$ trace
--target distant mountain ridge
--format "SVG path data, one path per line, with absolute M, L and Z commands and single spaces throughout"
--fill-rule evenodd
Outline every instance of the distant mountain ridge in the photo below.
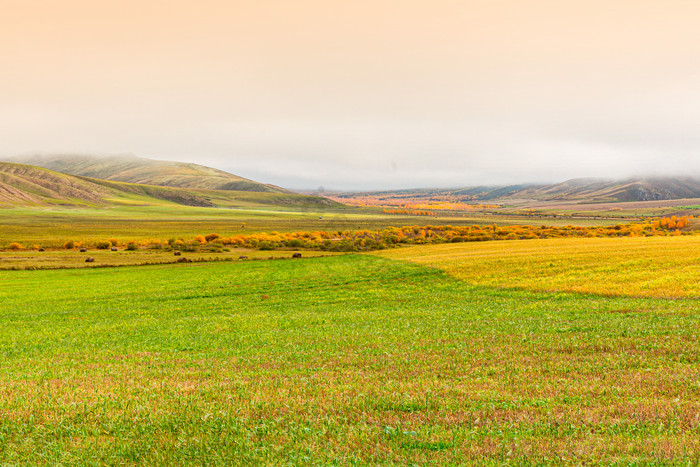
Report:
M 345 197 L 361 196 L 369 194 L 394 198 L 411 198 L 452 197 L 475 201 L 504 201 L 518 199 L 544 201 L 563 201 L 575 203 L 592 203 L 650 201 L 692 198 L 700 198 L 700 178 L 688 176 L 656 176 L 650 177 L 629 178 L 622 180 L 595 178 L 579 178 L 553 184 L 526 184 L 503 186 L 482 186 L 446 189 L 433 188 L 373 191 L 369 192 L 355 192 L 335 193 L 334 197 L 341 200 Z
M 633 178 L 622 180 L 598 179 L 587 178 L 570 180 L 557 184 L 526 187 L 510 193 L 506 196 L 513 198 L 528 198 L 549 201 L 557 200 L 595 202 L 620 202 L 643 201 L 665 200 L 700 197 L 700 179 L 693 177 L 666 177 L 653 177 Z
M 291 195 L 290 191 L 273 185 L 260 183 L 220 170 L 192 163 L 162 161 L 133 156 L 50 155 L 15 157 L 10 162 L 32 165 L 66 174 L 114 182 L 195 190 L 214 190 Z M 599 178 L 579 178 L 553 184 L 524 184 L 504 186 L 483 186 L 448 189 L 427 189 L 375 191 L 371 193 L 423 197 L 428 198 L 432 195 L 461 197 L 477 201 L 487 201 L 517 199 L 528 199 L 542 201 L 563 201 L 577 203 L 593 203 L 664 200 L 691 198 L 700 198 L 700 178 L 689 176 L 653 176 L 632 178 L 620 180 Z M 208 206 L 207 197 L 188 193 L 195 198 L 188 198 L 183 190 L 185 204 Z M 20 196 L 15 187 L 6 186 L 4 196 Z M 12 174 L 5 172 L 2 177 L 8 178 Z M 341 199 L 345 194 L 338 194 Z
M 68 155 L 66 154 L 15 157 L 8 160 L 12 162 L 36 166 L 67 174 L 107 180 L 150 185 L 185 188 L 282 193 L 291 193 L 289 191 L 274 185 L 260 183 L 220 170 L 198 164 L 156 160 L 128 155 L 118 156 Z

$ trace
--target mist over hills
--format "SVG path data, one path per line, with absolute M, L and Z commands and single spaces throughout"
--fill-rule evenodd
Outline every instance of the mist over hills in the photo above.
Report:
M 184 188 L 281 193 L 291 193 L 290 191 L 274 185 L 256 182 L 221 170 L 192 163 L 156 160 L 130 155 L 119 155 L 105 156 L 58 154 L 56 155 L 34 155 L 11 158 L 7 161 L 36 166 L 67 174 L 107 180 L 150 185 Z

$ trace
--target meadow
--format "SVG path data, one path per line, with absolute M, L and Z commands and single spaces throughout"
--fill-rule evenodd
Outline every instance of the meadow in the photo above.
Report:
M 498 465 L 606 463 L 673 464 L 700 462 L 700 347 L 696 338 L 700 315 L 700 237 L 691 235 L 697 220 L 683 219 L 682 228 L 664 221 L 587 228 L 583 219 L 542 219 L 532 227 L 518 225 L 522 218 L 503 219 L 479 212 L 459 217 L 406 216 L 359 208 L 204 208 L 166 205 L 4 210 L 0 219 L 0 425 L 0 465 L 46 464 L 241 465 L 491 464 Z M 119 251 L 96 248 L 110 238 Z M 333 254 L 346 248 L 367 254 Z M 290 259 L 300 248 L 302 259 Z M 195 263 L 174 263 L 182 257 Z
M 638 298 L 562 292 L 539 292 L 474 285 L 428 265 L 358 254 L 318 258 L 47 271 L 0 271 L 0 464 L 299 465 L 364 464 L 436 465 L 474 463 L 490 465 L 610 463 L 625 464 L 691 464 L 700 462 L 700 347 L 697 334 L 700 323 L 700 305 L 696 299 Z M 477 245 L 507 248 L 536 245 L 538 239 Z M 414 254 L 453 245 L 434 245 L 395 250 Z M 691 241 L 680 237 L 665 239 L 619 239 L 629 241 Z M 556 239 L 561 245 L 585 239 Z M 692 251 L 696 244 L 684 243 L 685 252 Z M 669 245 L 647 244 L 651 251 Z M 618 251 L 623 247 L 611 244 L 608 250 Z
M 373 230 L 419 224 L 447 225 L 462 226 L 492 224 L 496 219 L 500 225 L 513 225 L 524 222 L 535 225 L 590 225 L 590 220 L 560 218 L 556 219 L 522 219 L 473 213 L 458 217 L 430 217 L 384 214 L 381 210 L 343 207 L 322 209 L 317 206 L 268 208 L 204 208 L 166 204 L 161 205 L 66 208 L 3 208 L 0 217 L 0 250 L 17 241 L 28 247 L 34 244 L 45 245 L 61 245 L 68 240 L 95 242 L 109 238 L 116 238 L 124 242 L 131 240 L 140 241 L 158 238 L 165 240 L 172 238 L 190 238 L 215 232 L 225 236 L 265 232 Z M 595 222 L 600 225 L 611 225 L 621 221 L 606 219 Z

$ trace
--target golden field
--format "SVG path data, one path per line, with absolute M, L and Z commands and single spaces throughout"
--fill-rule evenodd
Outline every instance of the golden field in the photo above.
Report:
M 414 246 L 373 253 L 386 258 L 408 261 L 441 269 L 453 276 L 474 285 L 503 288 L 515 288 L 539 291 L 551 291 L 666 298 L 700 298 L 700 236 L 673 237 L 571 238 L 467 243 Z

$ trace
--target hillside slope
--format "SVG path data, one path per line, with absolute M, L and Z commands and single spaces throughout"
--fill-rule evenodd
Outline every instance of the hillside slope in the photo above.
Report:
M 61 204 L 71 205 L 102 204 L 102 198 L 115 194 L 110 190 L 101 186 L 79 178 L 45 169 L 28 165 L 0 162 L 0 205 L 38 205 Z
M 131 204 L 145 205 L 154 204 L 175 204 L 187 206 L 210 207 L 302 206 L 327 208 L 340 205 L 324 198 L 291 193 L 190 189 L 119 182 L 64 174 L 40 167 L 23 164 L 0 162 L 0 207 L 31 206 L 105 206 Z
M 289 193 L 289 191 L 273 185 L 260 183 L 216 169 L 192 163 L 162 161 L 132 156 L 111 156 L 101 157 L 86 155 L 53 155 L 51 156 L 32 156 L 13 158 L 12 162 L 37 166 L 68 174 L 108 180 L 150 185 L 184 188 L 283 193 Z
M 511 197 L 529 198 L 544 200 L 558 200 L 596 202 L 616 202 L 664 200 L 688 198 L 696 198 L 700 196 L 700 179 L 691 177 L 651 177 L 620 180 L 590 179 L 573 179 L 558 184 L 525 188 L 510 194 Z

